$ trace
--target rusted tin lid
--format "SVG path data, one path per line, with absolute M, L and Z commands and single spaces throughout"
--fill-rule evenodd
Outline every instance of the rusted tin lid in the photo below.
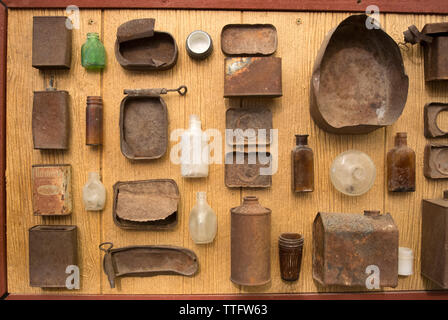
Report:
M 234 152 L 230 152 L 225 155 L 225 182 L 226 186 L 231 188 L 238 187 L 257 188 L 270 187 L 272 183 L 272 175 L 270 173 L 269 165 L 272 160 L 271 154 L 267 151 L 266 154 L 254 152 L 242 152 L 236 151 Z M 267 163 L 261 163 L 260 158 L 264 158 L 263 162 L 266 160 Z
M 423 201 L 434 204 L 441 207 L 446 208 L 448 208 L 448 190 L 445 190 L 444 189 L 442 198 L 438 199 L 424 199 Z
M 271 24 L 229 24 L 224 26 L 221 33 L 221 49 L 225 55 L 272 55 L 276 50 L 278 41 L 276 28 Z
M 440 23 L 435 23 L 427 24 L 423 27 L 422 32 L 424 34 L 426 34 L 432 36 L 436 36 L 442 34 L 448 33 L 448 22 L 444 22 Z
M 317 215 L 315 220 L 321 219 L 323 227 L 327 232 L 333 232 L 337 233 L 344 232 L 370 232 L 373 230 L 383 230 L 386 226 L 388 230 L 392 231 L 394 230 L 398 232 L 398 229 L 392 217 L 389 213 L 383 214 L 379 214 L 379 211 L 367 211 L 363 214 L 343 213 L 329 213 L 319 212 Z
M 119 26 L 117 30 L 117 39 L 119 43 L 123 42 L 128 41 L 150 37 L 154 36 L 154 32 L 155 18 L 146 18 L 144 19 L 135 19 L 127 22 Z

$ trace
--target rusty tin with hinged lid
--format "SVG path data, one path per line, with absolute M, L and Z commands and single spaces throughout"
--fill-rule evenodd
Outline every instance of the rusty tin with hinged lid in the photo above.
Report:
M 115 44 L 115 54 L 117 60 L 123 68 L 133 70 L 166 70 L 171 68 L 176 64 L 178 56 L 178 48 L 174 37 L 168 32 L 154 31 L 155 19 L 151 18 L 135 19 L 120 25 L 117 31 L 117 38 Z
M 422 226 L 421 259 L 421 271 L 422 275 L 438 285 L 442 288 L 448 289 L 448 190 L 444 191 L 442 199 L 422 200 Z
M 448 133 L 440 129 L 437 123 L 437 119 L 438 115 L 442 112 L 448 111 L 448 104 L 444 103 L 432 102 L 434 103 L 429 103 L 425 105 L 424 110 L 424 131 L 425 137 L 430 138 L 441 138 L 448 137 Z
M 282 67 L 281 58 L 275 57 L 230 57 L 225 59 L 224 94 L 224 98 L 239 97 L 278 97 L 282 96 Z
M 66 288 L 66 281 L 69 274 L 66 273 L 67 267 L 72 266 L 77 266 L 78 262 L 77 245 L 77 227 L 68 225 L 38 225 L 29 229 L 29 265 L 30 287 L 57 288 Z
M 424 155 L 424 177 L 431 179 L 448 179 L 448 144 L 438 143 L 430 143 L 425 146 Z
M 230 209 L 231 215 L 231 281 L 238 285 L 249 286 L 258 286 L 268 284 L 271 280 L 271 263 L 270 259 L 271 241 L 271 210 L 262 206 L 258 201 L 257 196 L 245 196 L 241 206 Z
M 227 187 L 232 188 L 240 187 L 253 188 L 266 188 L 271 186 L 272 182 L 271 164 L 273 160 L 271 154 L 268 152 L 264 153 L 258 152 L 249 152 L 233 151 L 235 152 L 230 152 L 225 155 L 225 183 Z
M 113 244 L 110 242 L 100 244 L 100 250 L 105 252 L 103 260 L 103 269 L 108 278 L 111 288 L 115 288 L 116 280 L 117 277 L 146 277 L 160 275 L 171 275 L 192 276 L 196 274 L 199 268 L 199 263 L 196 254 L 191 250 L 180 247 L 163 245 L 155 246 L 131 246 L 113 249 Z
M 405 73 L 403 61 L 399 47 L 393 39 L 380 28 L 366 28 L 367 19 L 376 20 L 366 15 L 352 15 L 344 20 L 326 36 L 317 54 L 312 73 L 310 91 L 310 113 L 315 123 L 322 129 L 328 132 L 340 134 L 363 134 L 393 124 L 401 115 L 406 103 L 408 93 L 409 81 L 408 77 Z
M 424 54 L 424 61 L 425 81 L 448 80 L 448 22 L 444 22 L 440 23 L 436 23 L 426 24 L 420 32 L 415 25 L 412 25 L 403 33 L 405 42 L 413 44 L 420 43 L 423 48 Z
M 69 148 L 70 117 L 69 102 L 69 93 L 64 90 L 57 90 L 54 86 L 54 79 L 51 79 L 49 87 L 44 91 L 34 91 L 32 115 L 32 132 L 34 149 L 48 149 L 65 150 Z
M 71 65 L 72 41 L 72 30 L 66 26 L 70 22 L 69 18 L 62 16 L 33 16 L 33 31 L 32 54 L 32 67 L 39 69 L 69 69 Z
M 337 285 L 355 287 L 365 287 L 367 278 L 370 274 L 367 267 L 374 266 L 379 268 L 379 286 L 384 287 L 396 287 L 398 283 L 398 244 L 399 236 L 398 229 L 392 217 L 389 213 L 381 215 L 379 211 L 365 211 L 364 215 L 360 214 L 336 213 L 328 213 L 318 212 L 313 224 L 313 278 L 324 286 Z
M 272 139 L 271 132 L 273 127 L 272 120 L 272 113 L 269 108 L 262 107 L 260 108 L 229 108 L 226 112 L 226 131 L 226 138 L 227 144 L 240 146 L 245 145 L 269 145 Z
M 166 94 L 171 91 L 176 91 L 182 96 L 186 94 L 187 90 L 186 86 L 182 86 L 176 89 L 167 89 L 163 88 L 155 89 L 141 89 L 131 90 L 127 89 L 123 91 L 127 96 L 122 100 L 120 108 L 120 119 L 119 123 L 120 129 L 120 145 L 122 154 L 129 159 L 134 160 L 143 160 L 156 159 L 161 157 L 166 153 L 168 142 L 168 116 L 167 107 L 165 101 L 161 98 L 161 94 Z
M 34 215 L 43 216 L 63 216 L 71 214 L 72 210 L 71 177 L 71 164 L 62 164 L 60 165 L 33 165 L 32 168 L 33 211 Z
M 114 186 L 113 218 L 116 225 L 124 229 L 147 230 L 159 230 L 172 229 L 177 225 L 178 219 L 178 207 L 180 196 L 177 184 L 173 179 L 153 179 L 151 180 L 117 182 Z
M 230 56 L 234 55 L 238 56 L 259 55 L 270 55 L 276 52 L 278 39 L 276 27 L 271 24 L 229 24 L 224 26 L 221 33 L 221 48 L 223 53 Z

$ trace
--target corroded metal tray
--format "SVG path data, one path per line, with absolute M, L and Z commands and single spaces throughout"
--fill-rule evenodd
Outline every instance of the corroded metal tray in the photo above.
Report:
M 276 28 L 271 24 L 229 24 L 224 26 L 221 33 L 221 49 L 225 55 L 237 55 L 241 56 L 252 55 L 272 55 L 276 50 L 278 41 Z

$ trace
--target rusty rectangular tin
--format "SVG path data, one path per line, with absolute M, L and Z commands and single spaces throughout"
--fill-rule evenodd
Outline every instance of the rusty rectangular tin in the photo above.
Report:
M 436 143 L 432 143 L 425 146 L 424 155 L 424 174 L 426 178 L 435 179 L 444 179 L 448 178 L 448 144 Z
M 379 215 L 379 211 L 367 211 L 363 214 L 329 213 L 318 212 L 313 224 L 313 278 L 324 286 L 337 285 L 356 287 L 366 287 L 366 280 L 369 275 L 366 270 L 368 266 L 378 266 L 380 273 L 380 287 L 396 287 L 398 283 L 398 245 L 399 235 L 397 227 L 390 214 Z
M 32 179 L 33 201 L 33 211 L 34 215 L 45 216 L 62 216 L 71 214 L 72 210 L 71 177 L 71 165 L 67 164 L 60 165 L 32 165 Z
M 71 65 L 72 39 L 72 30 L 66 27 L 66 22 L 68 18 L 64 16 L 35 16 L 33 19 L 33 31 L 32 54 L 32 67 L 39 69 L 69 69 Z
M 425 137 L 430 138 L 441 138 L 448 137 L 448 133 L 440 129 L 437 124 L 437 118 L 441 111 L 448 111 L 448 104 L 444 103 L 439 103 L 435 102 L 433 103 L 429 103 L 425 105 L 424 110 L 424 131 Z
M 282 96 L 282 77 L 281 58 L 275 57 L 232 57 L 225 59 L 224 94 L 224 98 L 237 97 L 278 97 Z
M 272 139 L 271 132 L 273 127 L 272 120 L 272 112 L 267 108 L 264 107 L 260 108 L 231 108 L 226 111 L 226 130 L 232 130 L 234 135 L 228 135 L 226 131 L 226 140 L 228 145 L 269 145 Z
M 159 230 L 172 229 L 177 225 L 178 219 L 178 205 L 180 197 L 178 187 L 175 181 L 171 179 L 154 179 L 150 180 L 118 182 L 114 185 L 113 219 L 116 225 L 124 229 L 151 230 Z
M 107 242 L 100 245 L 100 249 L 106 253 L 103 259 L 103 269 L 108 278 L 111 288 L 115 288 L 116 277 L 145 277 L 161 275 L 170 275 L 193 276 L 198 272 L 199 266 L 197 255 L 191 250 L 181 247 L 164 245 L 152 246 L 131 246 L 113 249 L 113 243 Z
M 120 145 L 122 154 L 129 159 L 135 160 L 154 159 L 162 157 L 166 153 L 168 142 L 168 122 L 167 107 L 164 101 L 160 96 L 160 89 L 145 89 L 141 90 L 125 90 L 126 97 L 122 100 L 120 108 Z
M 422 224 L 421 269 L 421 274 L 444 289 L 448 289 L 448 191 L 444 191 L 443 199 L 426 200 L 422 200 Z
M 50 89 L 43 91 L 35 91 L 34 93 L 32 117 L 32 128 L 34 149 L 56 149 L 63 150 L 68 149 L 69 145 L 70 118 L 69 113 L 69 95 L 67 91 L 61 90 Z
M 77 266 L 78 262 L 77 247 L 77 227 L 68 225 L 38 225 L 29 229 L 29 263 L 30 287 L 57 288 L 66 288 L 66 279 L 70 275 L 66 273 L 66 268 L 73 265 Z
M 221 33 L 221 46 L 222 52 L 226 55 L 246 56 L 249 55 L 270 55 L 276 52 L 278 40 L 276 27 L 271 24 L 229 24 L 224 26 Z
M 270 172 L 269 167 L 272 161 L 272 157 L 269 152 L 263 153 L 234 151 L 226 154 L 225 159 L 225 182 L 226 186 L 232 188 L 236 187 L 259 188 L 264 188 L 272 186 L 272 174 L 262 174 L 261 168 L 267 171 L 265 173 Z M 265 165 L 260 160 L 261 155 L 267 158 L 262 161 L 267 160 Z

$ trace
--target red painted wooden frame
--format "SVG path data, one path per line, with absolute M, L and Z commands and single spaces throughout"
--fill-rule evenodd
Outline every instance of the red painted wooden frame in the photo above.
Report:
M 342 11 L 351 12 L 364 11 L 369 4 L 376 4 L 382 13 L 421 13 L 448 14 L 448 2 L 444 0 L 373 0 L 369 3 L 364 0 L 217 0 L 213 1 L 207 0 L 104 0 L 0 0 L 0 143 L 0 286 L 0 297 L 7 295 L 6 232 L 6 182 L 5 178 L 6 160 L 6 62 L 7 9 L 22 8 L 63 8 L 74 4 L 81 8 L 127 8 L 188 9 L 241 10 L 304 11 Z M 29 299 L 45 299 L 52 300 L 75 299 L 94 300 L 98 299 L 159 300 L 176 300 L 181 299 L 202 300 L 206 299 L 217 300 L 318 300 L 356 300 L 360 299 L 373 300 L 399 300 L 403 299 L 440 300 L 448 300 L 448 291 L 405 291 L 399 292 L 351 293 L 293 294 L 228 295 L 65 295 L 22 295 L 12 294 L 7 296 L 7 300 Z

